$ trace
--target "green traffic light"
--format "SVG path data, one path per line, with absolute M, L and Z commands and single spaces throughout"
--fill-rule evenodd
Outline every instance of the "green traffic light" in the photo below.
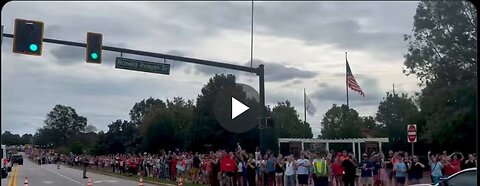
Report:
M 29 45 L 30 50 L 34 52 L 38 50 L 38 46 L 35 44 L 30 44 L 30 47 Z
M 98 54 L 96 53 L 91 53 L 91 58 L 93 59 L 97 59 L 98 58 Z

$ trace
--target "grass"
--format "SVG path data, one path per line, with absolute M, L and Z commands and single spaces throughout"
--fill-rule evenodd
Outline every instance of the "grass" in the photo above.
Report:
M 105 175 L 119 178 L 132 180 L 137 181 L 139 181 L 139 177 L 138 175 L 134 175 L 130 176 L 124 175 L 119 173 L 107 172 L 100 170 L 96 169 L 88 168 L 88 172 L 91 172 Z M 148 183 L 160 185 L 177 185 L 178 183 L 174 181 L 162 179 L 147 177 L 142 177 L 144 183 Z M 184 186 L 205 186 L 201 184 L 186 183 L 183 183 Z M 68 167 L 81 170 L 83 168 L 78 167 L 74 167 L 68 166 Z

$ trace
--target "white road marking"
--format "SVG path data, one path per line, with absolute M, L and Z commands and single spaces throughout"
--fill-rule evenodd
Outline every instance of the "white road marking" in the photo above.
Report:
M 42 183 L 49 184 L 53 184 L 55 182 L 49 181 L 42 181 Z
M 118 181 L 110 180 L 97 180 L 99 181 L 92 181 L 95 183 L 110 182 L 108 183 L 115 183 Z
M 79 184 L 81 185 L 85 185 L 83 184 L 82 183 L 75 180 L 64 175 L 53 171 L 42 166 L 39 166 L 42 168 L 49 171 L 50 172 L 56 174 L 69 180 Z

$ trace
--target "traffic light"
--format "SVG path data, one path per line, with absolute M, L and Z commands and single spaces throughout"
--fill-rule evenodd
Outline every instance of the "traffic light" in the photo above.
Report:
M 31 55 L 35 55 L 39 56 L 42 54 L 42 50 L 43 36 L 44 26 L 43 22 L 30 20 L 19 19 L 15 19 L 14 33 L 13 44 L 13 52 L 16 53 Z
M 88 32 L 87 35 L 87 39 L 86 58 L 86 62 L 89 63 L 96 63 L 100 64 L 101 63 L 102 55 L 102 34 Z

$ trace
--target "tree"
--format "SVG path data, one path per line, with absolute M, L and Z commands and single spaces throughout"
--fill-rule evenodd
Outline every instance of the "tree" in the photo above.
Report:
M 92 154 L 97 155 L 104 155 L 108 153 L 106 145 L 106 134 L 102 131 L 101 130 L 98 134 L 98 136 L 92 149 Z
M 33 135 L 31 134 L 24 133 L 26 134 L 22 135 L 20 140 L 22 143 L 23 144 L 32 144 L 33 142 Z
M 272 110 L 272 117 L 275 122 L 279 138 L 309 138 L 314 137 L 310 125 L 307 123 L 305 123 L 299 119 L 299 115 L 295 109 L 288 100 L 284 102 L 279 102 Z
M 165 102 L 159 99 L 155 99 L 151 97 L 147 99 L 134 104 L 133 108 L 131 109 L 129 114 L 131 119 L 131 122 L 135 124 L 136 127 L 140 126 L 143 122 L 144 117 L 150 112 L 152 108 L 160 107 L 162 108 L 166 108 L 166 106 Z
M 9 131 L 5 131 L 1 136 L 1 138 L 2 144 L 9 145 L 17 145 L 21 144 L 21 139 L 20 135 L 16 134 L 13 134 Z
M 461 150 L 460 148 L 468 150 L 474 147 L 476 139 L 476 117 L 477 71 L 477 33 L 476 26 L 477 20 L 475 7 L 469 1 L 422 1 L 417 8 L 417 12 L 414 18 L 413 34 L 404 36 L 409 45 L 408 52 L 405 56 L 405 66 L 404 73 L 408 75 L 415 74 L 425 87 L 418 96 L 418 100 L 425 125 L 426 134 L 429 142 L 441 145 L 444 149 Z M 459 147 L 459 143 L 465 144 Z
M 184 144 L 180 144 L 182 148 L 186 149 L 190 149 L 192 141 L 192 129 L 194 117 L 194 109 L 195 109 L 193 100 L 189 100 L 185 101 L 182 97 L 176 97 L 171 101 L 167 99 L 167 106 L 169 111 L 172 112 L 173 118 L 173 128 L 176 132 L 175 133 L 174 139 L 183 143 Z
M 63 144 L 67 144 L 69 138 L 76 135 L 82 131 L 84 131 L 87 124 L 87 120 L 84 116 L 79 116 L 76 112 L 72 107 L 60 105 L 56 105 L 47 115 L 47 119 L 43 122 L 47 125 L 45 127 L 48 129 L 53 129 L 61 134 L 60 140 Z
M 198 96 L 196 102 L 195 112 L 192 132 L 193 132 L 192 140 L 193 138 L 192 149 L 198 151 L 205 151 L 205 145 L 211 145 L 215 148 L 229 149 L 233 150 L 236 146 L 236 142 L 245 143 L 249 143 L 249 146 L 253 148 L 259 144 L 258 135 L 258 127 L 248 132 L 241 134 L 237 134 L 231 133 L 220 126 L 214 116 L 213 109 L 213 104 L 215 100 L 215 97 L 218 92 L 223 90 L 228 86 L 232 87 L 236 86 L 234 92 L 238 94 L 238 99 L 242 99 L 249 101 L 253 101 L 246 99 L 246 95 L 240 85 L 236 85 L 236 77 L 231 74 L 217 74 L 209 80 L 209 82 L 202 88 L 201 92 Z
M 407 75 L 414 74 L 424 83 L 434 81 L 439 81 L 448 84 L 463 82 L 464 83 L 469 80 L 477 79 L 476 64 L 477 50 L 476 9 L 473 4 L 467 1 L 421 1 L 418 6 L 414 20 L 413 35 L 405 35 L 405 39 L 409 45 L 408 52 L 405 56 L 405 67 L 404 71 Z
M 324 116 L 321 123 L 323 127 L 321 134 L 321 138 L 354 138 L 363 136 L 360 130 L 363 128 L 363 122 L 361 117 L 360 119 L 358 112 L 353 109 L 347 107 L 346 105 L 338 106 L 335 104 L 333 104 L 332 108 L 327 111 Z
M 383 130 L 394 144 L 395 149 L 396 148 L 395 144 L 407 144 L 407 138 L 406 140 L 407 133 L 406 129 L 408 124 L 417 124 L 418 127 L 422 127 L 418 122 L 419 111 L 413 100 L 410 97 L 409 99 L 407 94 L 398 95 L 387 92 L 386 96 L 383 101 L 379 104 L 375 119 L 380 123 Z
M 178 148 L 180 142 L 175 140 L 175 132 L 179 132 L 174 129 L 173 117 L 173 113 L 165 108 L 158 107 L 153 109 L 150 113 L 145 116 L 144 120 L 144 124 L 141 125 L 140 133 L 143 137 L 143 146 L 145 151 L 152 152 L 157 152 L 161 149 L 171 149 Z
M 53 144 L 56 146 L 57 146 L 61 145 L 61 141 L 58 140 L 63 136 L 55 129 L 51 129 L 46 127 L 43 127 L 36 130 L 38 131 L 34 134 L 33 141 L 35 145 L 46 145 Z
M 105 147 L 107 152 L 112 153 L 123 153 L 127 152 L 128 148 L 128 143 L 133 140 L 134 134 L 136 130 L 136 129 L 135 125 L 131 122 L 124 120 L 119 119 L 114 122 L 111 123 L 113 124 L 108 125 L 109 129 L 105 137 Z

